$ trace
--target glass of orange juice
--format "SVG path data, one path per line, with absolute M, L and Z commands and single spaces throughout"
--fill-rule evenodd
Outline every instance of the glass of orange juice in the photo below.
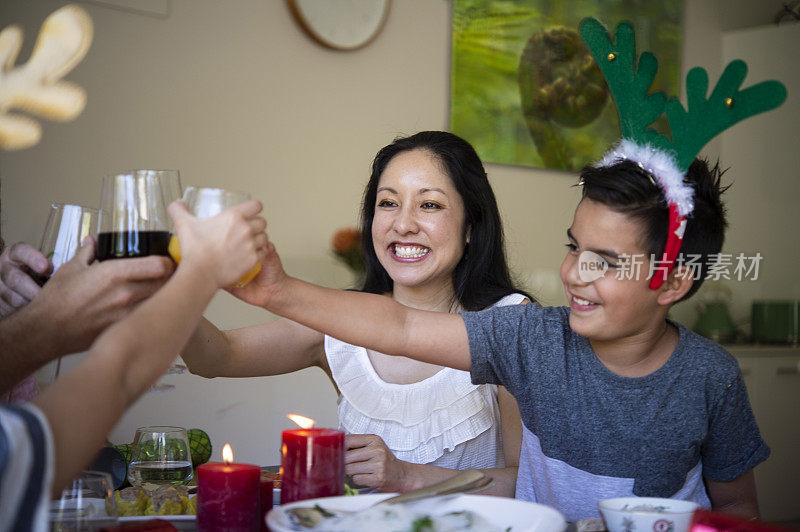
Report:
M 205 218 L 215 216 L 229 207 L 242 203 L 251 199 L 250 194 L 242 192 L 232 191 L 218 188 L 189 186 L 185 189 L 183 200 L 189 210 L 199 218 Z M 261 268 L 260 262 L 235 283 L 232 287 L 241 288 L 248 284 L 259 272 Z M 181 259 L 179 242 L 177 236 L 173 235 L 170 241 L 168 250 L 170 255 L 177 264 Z

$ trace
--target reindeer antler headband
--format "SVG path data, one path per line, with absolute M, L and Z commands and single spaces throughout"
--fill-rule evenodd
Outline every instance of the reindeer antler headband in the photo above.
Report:
M 677 98 L 667 98 L 663 92 L 648 93 L 658 69 L 657 57 L 648 52 L 642 53 L 637 62 L 634 30 L 628 21 L 617 25 L 613 44 L 607 30 L 596 19 L 588 18 L 580 23 L 580 33 L 606 80 L 618 110 L 622 140 L 597 164 L 602 168 L 624 159 L 634 161 L 654 178 L 663 191 L 669 206 L 668 236 L 661 262 L 666 269 L 663 275 L 654 275 L 650 282 L 650 289 L 659 288 L 677 260 L 686 227 L 686 221 L 693 209 L 693 188 L 684 181 L 686 171 L 704 146 L 718 134 L 744 119 L 780 106 L 786 99 L 786 88 L 779 81 L 766 81 L 739 91 L 747 72 L 747 65 L 739 59 L 729 63 L 707 99 L 708 75 L 704 68 L 694 67 L 686 77 L 687 112 Z M 660 134 L 649 126 L 666 111 L 672 139 Z

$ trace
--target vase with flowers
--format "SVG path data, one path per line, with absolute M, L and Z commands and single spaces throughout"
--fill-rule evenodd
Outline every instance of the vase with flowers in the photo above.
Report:
M 336 258 L 347 266 L 355 276 L 357 286 L 363 279 L 365 271 L 365 266 L 362 255 L 361 231 L 353 227 L 345 227 L 337 230 L 334 234 L 331 243 L 331 248 Z

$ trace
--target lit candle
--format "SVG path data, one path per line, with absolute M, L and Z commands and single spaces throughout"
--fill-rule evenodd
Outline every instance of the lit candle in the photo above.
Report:
M 338 430 L 321 428 L 313 429 L 314 421 L 302 416 L 289 415 L 290 418 L 304 428 L 282 431 L 282 454 L 281 469 L 282 475 L 281 504 L 318 497 L 342 495 L 344 483 L 344 432 Z
M 197 519 L 197 528 L 198 532 L 213 531 L 238 532 L 260 532 L 260 507 L 259 503 L 260 489 L 260 467 L 255 465 L 233 463 L 233 455 L 230 445 L 226 443 L 223 449 L 223 463 L 209 463 L 198 466 Z

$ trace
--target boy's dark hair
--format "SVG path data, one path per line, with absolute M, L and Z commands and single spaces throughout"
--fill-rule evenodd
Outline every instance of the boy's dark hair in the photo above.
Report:
M 377 258 L 372 239 L 372 223 L 375 212 L 378 185 L 381 175 L 392 158 L 401 153 L 413 150 L 424 150 L 433 155 L 450 178 L 462 199 L 465 212 L 465 229 L 470 228 L 470 241 L 454 271 L 452 278 L 455 300 L 464 310 L 473 311 L 482 310 L 492 305 L 503 297 L 512 293 L 522 293 L 532 301 L 536 300 L 513 282 L 505 255 L 503 229 L 495 197 L 480 158 L 468 142 L 452 133 L 440 131 L 423 131 L 407 137 L 399 137 L 379 151 L 373 161 L 371 175 L 364 192 L 361 214 L 362 248 L 366 269 L 362 292 L 384 293 L 393 291 L 393 282 Z
M 660 261 L 666 243 L 669 217 L 668 205 L 663 191 L 654 181 L 648 172 L 631 160 L 623 160 L 612 165 L 603 167 L 586 167 L 581 171 L 582 196 L 603 204 L 617 212 L 623 213 L 640 222 L 642 227 L 642 245 L 648 254 Z M 729 188 L 720 184 L 723 173 L 718 163 L 711 168 L 706 160 L 695 158 L 686 173 L 685 181 L 694 189 L 694 209 L 688 218 L 680 253 L 686 263 L 691 258 L 698 258 L 686 266 L 694 266 L 694 284 L 680 301 L 686 300 L 698 291 L 703 282 L 709 267 L 709 256 L 721 252 L 727 225 L 726 210 L 720 196 Z

